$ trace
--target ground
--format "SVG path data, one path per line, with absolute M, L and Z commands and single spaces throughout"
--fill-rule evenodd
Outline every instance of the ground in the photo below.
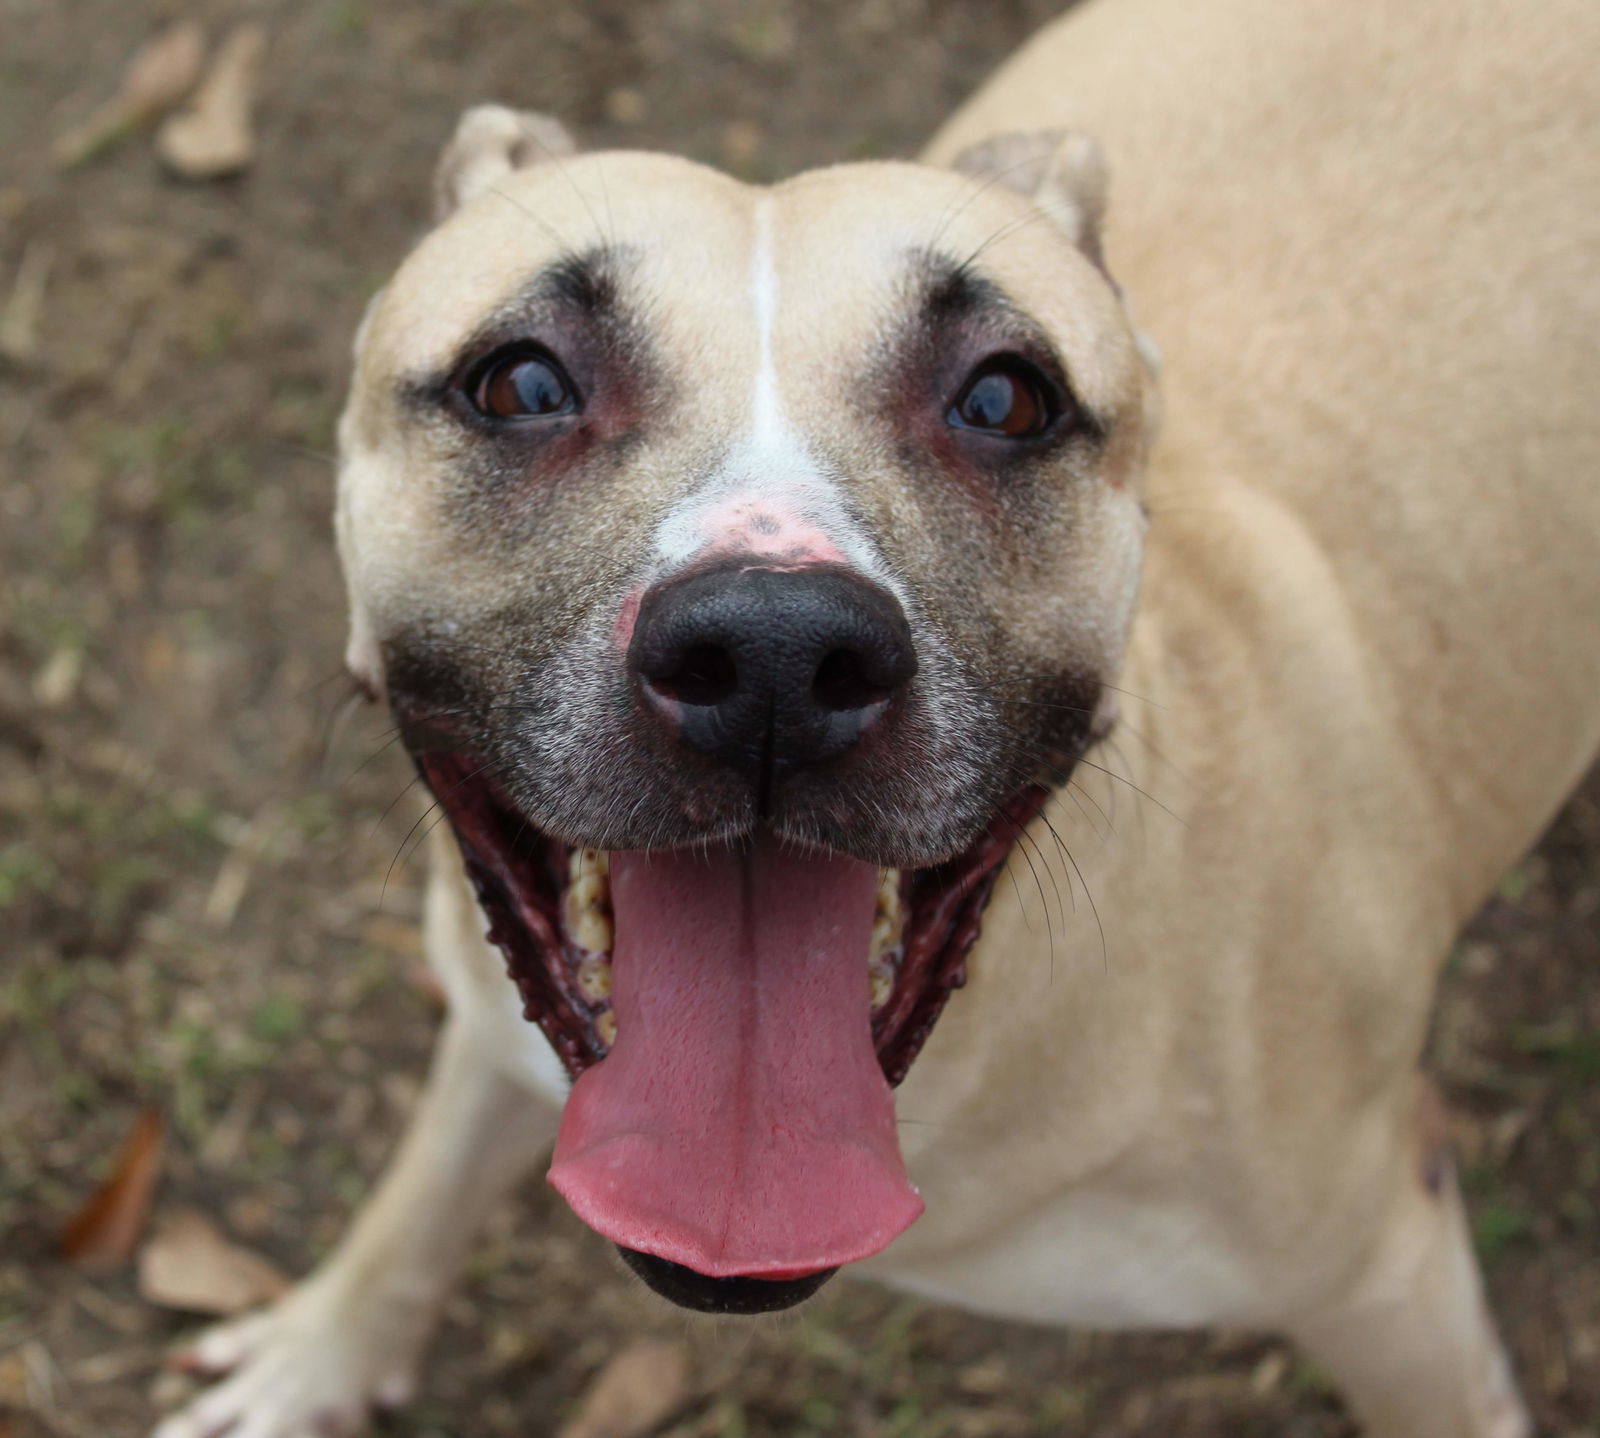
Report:
M 1049 0 L 385 0 L 207 0 L 189 7 L 215 34 L 246 12 L 270 30 L 257 162 L 243 178 L 200 187 L 166 177 L 139 138 L 65 174 L 51 167 L 48 144 L 112 90 L 127 54 L 179 8 L 162 0 L 0 0 L 0 304 L 27 257 L 48 273 L 35 353 L 0 363 L 0 1384 L 0 1434 L 135 1438 L 151 1423 L 160 1354 L 195 1321 L 142 1303 L 130 1273 L 85 1278 L 56 1256 L 61 1222 L 99 1181 L 142 1104 L 159 1105 L 171 1125 L 157 1214 L 190 1205 L 291 1273 L 325 1253 L 379 1166 L 415 1096 L 437 1012 L 415 976 L 420 875 L 406 839 L 418 809 L 380 713 L 349 706 L 340 668 L 342 594 L 330 542 L 331 446 L 351 334 L 364 301 L 424 222 L 432 157 L 463 105 L 490 97 L 555 110 L 591 142 L 677 149 L 759 179 L 830 158 L 909 154 L 936 120 L 1053 7 Z M 644 1294 L 538 1181 L 496 1219 L 448 1316 L 422 1401 L 384 1429 L 396 1434 L 552 1434 L 602 1360 L 630 1333 L 687 1336 L 692 1392 L 661 1431 L 677 1435 L 1062 1435 L 1329 1438 L 1353 1431 L 1317 1373 L 1266 1335 L 1105 1338 L 1002 1325 L 839 1282 L 799 1318 L 745 1327 L 691 1325 Z M 1451 960 L 1432 1053 L 1453 1101 L 1473 1219 L 1495 1303 L 1544 1432 L 1573 1438 L 1600 1430 L 1600 789 L 1593 779 L 1482 914 Z

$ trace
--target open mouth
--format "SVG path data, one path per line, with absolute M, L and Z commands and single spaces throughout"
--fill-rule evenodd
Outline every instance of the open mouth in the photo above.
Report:
M 459 750 L 424 750 L 417 763 L 456 831 L 468 873 L 531 1022 L 538 1023 L 576 1083 L 563 1115 L 550 1179 L 586 1223 L 614 1241 L 650 1285 L 684 1307 L 744 1313 L 787 1306 L 814 1291 L 834 1268 L 882 1249 L 922 1212 L 900 1160 L 890 1089 L 904 1078 L 952 992 L 966 981 L 966 962 L 1004 860 L 1047 792 L 1031 786 L 1005 805 L 969 849 L 944 863 L 908 870 L 886 869 L 841 856 L 802 852 L 771 835 L 703 849 L 606 852 L 572 847 L 532 827 L 477 758 Z

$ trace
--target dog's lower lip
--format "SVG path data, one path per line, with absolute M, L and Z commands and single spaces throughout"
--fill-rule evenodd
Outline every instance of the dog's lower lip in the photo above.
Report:
M 626 1264 L 650 1289 L 680 1307 L 711 1314 L 746 1315 L 781 1311 L 811 1298 L 838 1270 L 834 1267 L 784 1275 L 738 1276 L 714 1279 L 679 1264 L 618 1245 L 618 1251 Z

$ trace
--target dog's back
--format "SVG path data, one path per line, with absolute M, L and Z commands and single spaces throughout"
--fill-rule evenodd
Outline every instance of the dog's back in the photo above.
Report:
M 1600 743 L 1600 566 L 1594 559 L 1600 519 L 1600 99 L 1600 9 L 1587 0 L 1521 5 L 1501 0 L 1428 0 L 1424 3 L 1127 0 L 1092 4 L 1041 34 L 932 143 L 930 157 L 942 161 L 990 133 L 1062 124 L 1089 131 L 1106 146 L 1113 181 L 1106 245 L 1110 267 L 1166 358 L 1167 431 L 1151 473 L 1151 584 L 1200 562 L 1218 541 L 1212 497 L 1235 480 L 1303 525 L 1321 549 L 1370 665 L 1373 702 L 1401 707 L 1444 818 L 1467 831 L 1459 866 L 1460 908 L 1469 908 L 1544 822 Z

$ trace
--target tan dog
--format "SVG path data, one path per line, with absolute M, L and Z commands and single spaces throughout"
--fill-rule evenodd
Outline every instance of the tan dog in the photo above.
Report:
M 467 858 L 482 913 L 448 839 L 436 845 L 427 938 L 452 1003 L 424 1104 L 388 1176 L 335 1257 L 274 1311 L 211 1333 L 198 1359 L 232 1375 L 159 1432 L 253 1438 L 354 1431 L 371 1405 L 399 1401 L 476 1223 L 547 1150 L 559 1115 L 527 1096 L 581 1075 L 561 1118 L 552 1181 L 652 1284 L 684 1305 L 741 1312 L 795 1302 L 839 1264 L 992 1313 L 1091 1325 L 1267 1324 L 1291 1331 L 1333 1373 L 1372 1432 L 1394 1438 L 1515 1438 L 1529 1430 L 1488 1318 L 1420 1053 L 1435 974 L 1458 926 L 1540 829 L 1600 746 L 1600 421 L 1599 11 L 1590 3 L 1100 0 L 1037 38 L 932 144 L 926 165 L 841 166 L 763 191 L 667 157 L 620 153 L 545 163 L 565 142 L 548 123 L 489 109 L 468 115 L 440 170 L 441 222 L 408 259 L 365 323 L 343 436 L 339 534 L 353 601 L 352 668 L 390 701 Z M 978 912 L 1011 853 L 960 992 L 903 1086 L 904 1168 L 889 1097 L 967 961 Z M 1159 441 L 1153 366 L 1104 263 L 1165 355 Z M 1100 151 L 1067 129 L 1099 138 L 1117 186 L 1102 248 Z

